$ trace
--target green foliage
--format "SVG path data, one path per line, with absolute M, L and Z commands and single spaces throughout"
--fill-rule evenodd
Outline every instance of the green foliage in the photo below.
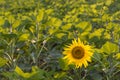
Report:
M 4 66 L 7 62 L 7 60 L 3 58 L 0 57 L 0 62 L 1 60 L 0 65 L 0 67 Z
M 44 70 L 40 70 L 36 67 L 38 66 L 32 66 L 32 71 L 30 72 L 24 72 L 17 66 L 16 65 L 15 71 L 16 73 L 25 79 L 26 79 L 30 80 L 29 79 L 34 80 L 38 79 L 36 80 L 41 80 L 45 78 L 44 75 L 45 71 Z M 33 78 L 33 76 L 34 76 L 34 77 Z
M 118 45 L 114 44 L 110 42 L 106 42 L 102 47 L 101 50 L 106 53 L 108 54 L 113 53 L 115 53 L 119 51 Z
M 30 1 L 24 0 L 0 0 L 0 80 L 118 80 L 120 75 L 120 61 L 119 63 L 120 54 L 119 56 L 120 50 L 120 1 L 118 0 L 28 0 Z M 88 44 L 94 47 L 94 54 L 92 58 L 92 61 L 86 69 L 82 68 L 77 70 L 71 65 L 69 66 L 65 64 L 68 62 L 63 60 L 62 57 L 63 48 L 71 42 L 71 40 L 79 37 L 83 43 Z

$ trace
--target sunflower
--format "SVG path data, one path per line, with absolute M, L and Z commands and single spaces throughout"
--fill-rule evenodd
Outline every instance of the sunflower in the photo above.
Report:
M 93 54 L 93 50 L 92 50 L 91 46 L 87 45 L 85 45 L 81 42 L 79 38 L 76 40 L 75 38 L 72 42 L 72 44 L 68 45 L 64 48 L 63 54 L 66 55 L 62 58 L 68 61 L 68 66 L 69 64 L 73 64 L 77 67 L 75 68 L 79 68 L 80 67 L 81 68 L 83 64 L 85 68 L 88 66 L 88 62 L 91 62 L 91 58 Z

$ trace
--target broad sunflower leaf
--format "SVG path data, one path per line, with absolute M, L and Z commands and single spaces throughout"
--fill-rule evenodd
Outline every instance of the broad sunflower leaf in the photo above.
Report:
M 102 46 L 102 49 L 101 47 L 102 52 L 104 52 L 108 54 L 112 53 L 120 51 L 119 50 L 119 49 L 118 45 L 115 44 L 108 41 Z
M 54 76 L 54 78 L 59 79 L 63 77 L 65 77 L 66 73 L 67 72 L 58 72 L 60 73 L 56 73 Z
M 14 15 L 9 14 L 11 15 L 7 16 L 8 17 L 8 21 L 12 24 L 15 20 Z
M 120 60 L 120 53 L 117 53 L 115 56 L 116 59 Z
M 85 31 L 91 31 L 92 29 L 92 25 L 88 22 L 82 21 L 84 22 L 81 22 L 75 26 L 77 27 L 81 29 L 82 29 L 83 33 Z
M 12 27 L 15 28 L 19 26 L 21 22 L 20 20 L 16 20 L 13 24 Z
M 32 72 L 24 72 L 20 69 L 22 68 L 20 68 L 17 66 L 16 65 L 15 71 L 16 73 L 25 78 L 29 78 L 35 74 L 37 73 L 36 68 L 34 67 L 32 67 Z
M 104 14 L 102 17 L 102 21 L 104 21 L 104 22 L 108 20 L 110 19 L 108 18 L 110 18 L 108 14 Z
M 113 0 L 106 0 L 105 4 L 109 6 L 111 3 L 112 5 Z
M 0 67 L 4 66 L 7 62 L 7 60 L 1 57 L 0 58 Z
M 92 38 L 96 36 L 96 37 L 100 38 L 100 36 L 101 36 L 103 31 L 105 30 L 101 28 L 99 29 L 98 29 L 93 32 L 89 35 L 89 38 Z
M 63 30 L 69 30 L 71 28 L 72 24 L 69 23 L 63 26 L 62 27 Z
M 35 67 L 37 66 L 33 66 L 32 69 L 32 73 L 36 73 L 29 78 L 27 79 L 30 80 L 44 80 L 46 78 L 44 77 L 45 71 L 41 69 L 36 69 Z
M 27 34 L 22 34 L 19 38 L 20 41 L 23 41 L 28 40 L 28 39 L 30 35 L 26 33 Z
M 44 12 L 46 12 L 46 14 L 51 14 L 53 11 L 53 9 L 48 9 Z
M 64 70 L 68 70 L 69 68 L 67 64 L 65 63 L 68 63 L 64 60 L 60 58 L 59 60 L 59 64 L 63 71 Z
M 52 27 L 48 30 L 49 34 L 54 34 L 58 29 L 55 28 L 57 27 Z
M 56 18 L 51 18 L 51 20 L 50 20 L 52 25 L 58 27 L 62 24 L 62 21 L 60 19 Z
M 38 22 L 42 21 L 44 14 L 44 9 L 40 10 L 37 16 L 37 22 Z
M 68 35 L 66 33 L 62 32 L 57 32 L 55 35 L 56 37 L 61 39 L 63 36 Z
M 5 20 L 4 19 L 3 20 L 1 16 L 0 19 L 0 26 L 3 25 Z
M 17 72 L 19 75 L 23 75 L 25 73 L 20 69 L 22 68 L 20 68 L 17 66 L 16 65 L 15 72 Z

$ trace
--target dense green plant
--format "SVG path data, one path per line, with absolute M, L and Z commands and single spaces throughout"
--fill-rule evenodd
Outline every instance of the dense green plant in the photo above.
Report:
M 0 57 L 0 80 L 119 80 L 120 72 L 120 28 L 120 0 L 29 0 L 31 1 L 23 0 L 0 0 Z M 80 37 L 81 41 L 94 47 L 94 54 L 92 58 L 92 62 L 88 66 L 87 68 L 76 69 L 74 66 L 65 64 L 68 63 L 63 60 L 63 48 L 70 43 L 74 39 Z

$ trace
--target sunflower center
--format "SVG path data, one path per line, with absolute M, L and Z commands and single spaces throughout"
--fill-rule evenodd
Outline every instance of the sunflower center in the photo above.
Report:
M 75 59 L 79 59 L 83 58 L 84 54 L 84 49 L 82 47 L 78 46 L 76 47 L 74 47 L 72 51 L 72 55 Z

